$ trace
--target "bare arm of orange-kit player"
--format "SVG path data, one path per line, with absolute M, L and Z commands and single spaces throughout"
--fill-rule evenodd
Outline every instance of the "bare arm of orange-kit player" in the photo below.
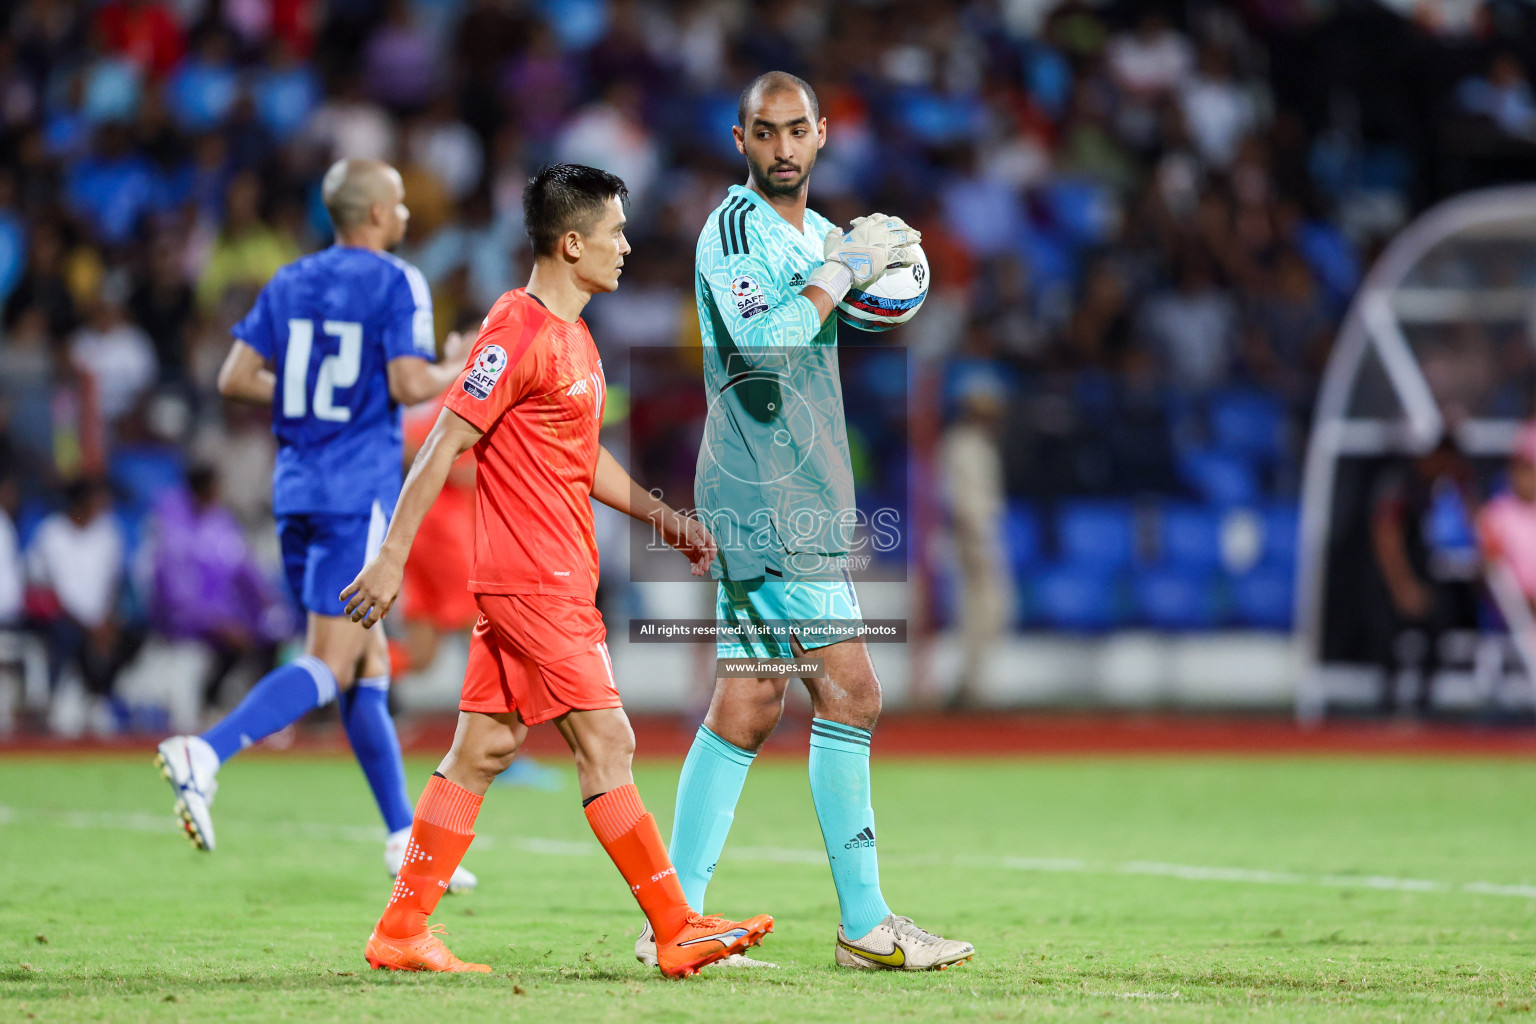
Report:
M 480 440 L 484 432 L 445 407 L 418 453 L 406 478 L 388 530 L 379 551 L 340 595 L 347 603 L 343 613 L 368 629 L 385 616 L 398 596 L 408 555 L 423 518 L 436 500 L 460 456 Z
M 595 500 L 641 521 L 652 523 L 663 541 L 689 557 L 693 576 L 707 576 L 716 554 L 715 540 L 706 527 L 696 519 L 680 514 L 651 492 L 642 488 L 604 447 L 600 447 L 591 493 Z

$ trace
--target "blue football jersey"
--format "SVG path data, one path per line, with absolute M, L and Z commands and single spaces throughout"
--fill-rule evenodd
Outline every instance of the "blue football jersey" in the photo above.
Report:
M 336 245 L 283 267 L 263 289 L 251 311 L 231 332 L 271 361 L 277 378 L 273 404 L 273 427 L 279 446 L 274 475 L 274 514 L 368 514 L 376 502 L 389 513 L 401 489 L 403 452 L 400 408 L 388 393 L 388 361 L 405 356 L 436 358 L 430 291 L 417 268 L 391 254 Z

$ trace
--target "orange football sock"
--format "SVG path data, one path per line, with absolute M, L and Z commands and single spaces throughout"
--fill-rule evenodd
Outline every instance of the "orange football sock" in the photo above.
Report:
M 685 926 L 691 911 L 653 816 L 646 811 L 634 785 L 628 784 L 598 796 L 585 806 L 585 813 L 593 831 L 625 879 L 659 939 L 664 941 L 678 934 Z
M 413 938 L 426 930 L 428 918 L 436 906 L 474 837 L 472 827 L 483 799 L 434 772 L 417 805 L 406 855 L 389 902 L 378 924 L 379 934 L 399 939 Z

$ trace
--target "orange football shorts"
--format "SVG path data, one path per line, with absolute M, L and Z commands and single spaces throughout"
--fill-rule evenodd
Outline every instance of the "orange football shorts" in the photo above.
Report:
M 525 725 L 532 726 L 574 710 L 596 710 L 623 706 L 615 683 L 601 614 L 589 599 L 563 596 L 478 594 L 475 599 L 481 612 L 471 635 L 468 661 L 459 706 L 464 711 L 494 714 L 517 712 Z

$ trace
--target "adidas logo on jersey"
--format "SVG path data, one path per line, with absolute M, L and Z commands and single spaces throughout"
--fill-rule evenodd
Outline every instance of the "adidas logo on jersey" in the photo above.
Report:
M 571 396 L 580 395 L 588 393 L 588 383 L 586 379 L 575 382 L 566 392 L 566 396 Z
M 805 282 L 803 276 L 800 272 L 796 271 L 791 278 L 789 283 L 791 287 L 803 286 Z
M 875 838 L 872 827 L 867 827 L 852 838 L 849 842 L 845 843 L 845 849 L 871 848 L 876 845 Z

